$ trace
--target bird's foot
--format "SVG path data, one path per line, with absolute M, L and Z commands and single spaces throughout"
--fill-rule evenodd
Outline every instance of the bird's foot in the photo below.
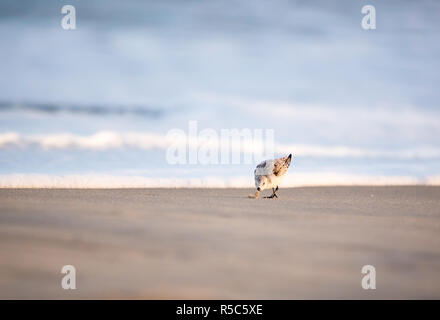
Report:
M 278 190 L 278 185 L 275 190 L 275 188 L 272 188 L 273 193 L 272 194 L 271 196 L 265 197 L 266 198 L 274 198 L 274 197 L 278 198 L 278 195 L 277 197 L 276 193 Z

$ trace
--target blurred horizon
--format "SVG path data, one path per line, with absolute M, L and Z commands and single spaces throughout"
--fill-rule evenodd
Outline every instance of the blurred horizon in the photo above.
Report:
M 187 130 L 189 121 L 197 120 L 200 129 L 274 129 L 277 156 L 294 153 L 294 161 L 283 186 L 365 184 L 440 184 L 440 91 L 438 87 L 440 80 L 440 3 L 435 1 L 368 1 L 376 7 L 377 30 L 363 30 L 361 9 L 366 3 L 359 1 L 284 1 L 266 2 L 244 1 L 96 1 L 74 0 L 69 3 L 6 0 L 0 3 L 0 35 L 2 42 L 0 54 L 0 187 L 185 187 L 253 187 L 253 165 L 172 165 L 166 162 L 166 144 L 161 143 L 170 129 Z M 61 29 L 61 6 L 70 4 L 76 7 L 76 30 Z

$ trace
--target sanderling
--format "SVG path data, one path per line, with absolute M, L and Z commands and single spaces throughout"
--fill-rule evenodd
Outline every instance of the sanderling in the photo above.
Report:
M 257 189 L 255 195 L 249 195 L 250 198 L 258 198 L 260 192 L 263 190 L 272 188 L 272 195 L 264 198 L 279 198 L 276 194 L 278 187 L 286 173 L 289 167 L 291 162 L 292 154 L 288 155 L 288 156 L 272 160 L 266 160 L 262 162 L 258 165 L 254 171 L 255 181 L 255 185 Z

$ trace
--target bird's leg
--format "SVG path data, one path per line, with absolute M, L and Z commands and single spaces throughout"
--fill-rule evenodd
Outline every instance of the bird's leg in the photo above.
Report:
M 276 193 L 278 190 L 278 185 L 275 190 L 275 188 L 272 188 L 273 193 L 271 194 L 273 195 L 265 197 L 266 198 L 278 198 L 278 195 L 277 197 Z
M 266 198 L 270 198 L 270 199 L 275 197 L 278 198 L 276 194 L 277 189 L 278 190 L 278 186 L 276 190 L 273 188 L 272 189 L 273 192 L 271 196 L 264 197 Z
M 278 198 L 278 195 L 277 197 L 276 193 L 278 190 L 278 185 L 275 190 L 273 192 L 274 197 Z

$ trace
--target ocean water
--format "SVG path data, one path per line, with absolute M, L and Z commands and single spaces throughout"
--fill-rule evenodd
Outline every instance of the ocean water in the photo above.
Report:
M 272 130 L 275 156 L 294 154 L 293 164 L 283 185 L 420 184 L 440 184 L 440 3 L 436 1 L 367 1 L 376 8 L 377 29 L 368 31 L 361 28 L 363 1 L 130 1 L 76 0 L 71 3 L 76 9 L 76 30 L 65 31 L 61 26 L 61 3 L 57 1 L 21 1 L 3 0 L 0 6 L 0 187 L 253 187 L 253 168 L 265 156 L 256 154 L 250 162 L 215 164 L 194 163 L 172 164 L 166 156 L 172 142 L 167 135 L 171 130 L 179 129 L 188 134 L 191 121 L 197 121 L 198 132 L 209 128 L 218 134 L 225 129 Z M 244 158 L 249 146 L 245 145 L 243 150 L 236 151 Z

